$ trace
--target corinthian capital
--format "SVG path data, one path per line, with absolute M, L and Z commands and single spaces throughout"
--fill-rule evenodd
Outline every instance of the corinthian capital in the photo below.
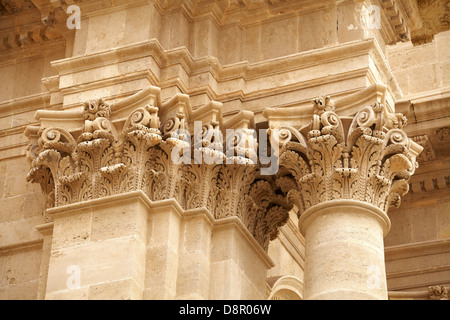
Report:
M 111 104 L 99 99 L 85 102 L 82 110 L 70 111 L 41 110 L 37 112 L 36 119 L 40 121 L 40 126 L 29 126 L 26 133 L 30 140 L 28 155 L 31 165 L 28 180 L 39 184 L 47 197 L 48 209 L 141 190 L 152 201 L 174 199 L 186 210 L 205 208 L 218 220 L 236 216 L 266 251 L 269 243 L 277 237 L 278 231 L 288 220 L 291 207 L 285 203 L 285 199 L 270 177 L 261 178 L 255 157 L 256 139 L 253 133 L 253 113 L 246 111 L 224 121 L 222 114 L 222 104 L 213 101 L 192 111 L 188 95 L 179 94 L 162 103 L 159 97 L 160 88 L 150 87 L 129 97 Z M 224 132 L 228 136 L 223 139 Z
M 375 102 L 359 111 L 355 116 L 339 116 L 335 109 L 336 104 L 328 96 L 313 99 L 314 114 L 309 125 L 299 129 L 292 127 L 271 127 L 271 135 L 280 145 L 280 171 L 278 175 L 278 183 L 288 195 L 289 200 L 298 206 L 300 213 L 315 205 L 331 200 L 344 199 L 359 200 L 376 206 L 386 212 L 390 206 L 399 207 L 402 196 L 408 192 L 409 188 L 408 180 L 418 166 L 416 158 L 423 148 L 407 137 L 403 129 L 406 124 L 406 119 L 403 115 L 389 112 L 383 103 Z

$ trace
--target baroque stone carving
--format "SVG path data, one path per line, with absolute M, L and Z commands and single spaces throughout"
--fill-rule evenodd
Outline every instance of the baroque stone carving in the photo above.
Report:
M 353 199 L 373 204 L 386 212 L 390 206 L 399 206 L 402 196 L 409 191 L 408 180 L 417 167 L 416 157 L 420 152 L 421 147 L 411 141 L 403 130 L 407 119 L 400 114 L 390 114 L 381 103 L 376 103 L 363 109 L 353 117 L 341 117 L 334 111 L 334 104 L 330 97 L 321 97 L 313 100 L 315 111 L 310 125 L 300 130 L 290 127 L 270 128 L 271 134 L 276 137 L 280 145 L 280 169 L 277 182 L 290 201 L 298 207 L 300 214 L 314 205 L 336 199 Z
M 254 138 L 244 130 L 238 132 L 226 141 L 231 151 L 227 155 L 224 151 L 224 144 L 215 138 L 225 130 L 216 118 L 205 122 L 197 137 L 190 137 L 189 124 L 193 113 L 183 104 L 173 104 L 165 107 L 162 122 L 160 109 L 157 105 L 147 104 L 132 110 L 120 126 L 111 120 L 112 106 L 101 99 L 85 102 L 82 115 L 84 122 L 83 128 L 70 131 L 60 127 L 35 128 L 35 135 L 30 134 L 31 143 L 27 150 L 32 169 L 28 175 L 28 181 L 40 183 L 42 190 L 47 196 L 47 206 L 51 208 L 137 190 L 142 190 L 152 200 L 176 199 L 185 210 L 206 207 L 217 220 L 233 216 L 239 218 L 262 247 L 267 251 L 269 242 L 277 237 L 278 229 L 287 222 L 289 208 L 278 186 L 269 177 L 259 177 L 259 166 L 252 158 L 254 151 L 247 148 L 255 143 L 242 140 Z M 200 157 L 223 161 L 196 162 Z M 188 156 L 188 162 L 176 161 Z
M 395 42 L 400 41 L 404 42 L 409 41 L 409 31 L 407 25 L 404 20 L 396 2 L 397 1 L 391 0 L 385 0 L 380 3 L 389 19 L 389 23 L 390 23 L 396 35 L 397 39 L 391 44 L 395 44 Z
M 428 290 L 429 294 L 429 300 L 448 300 L 448 292 L 446 287 L 444 286 L 432 286 L 431 288 L 430 286 Z
M 1 0 L 0 3 L 0 8 L 4 8 L 7 13 L 10 14 L 34 8 L 34 6 L 31 0 Z
M 249 114 L 229 122 L 243 127 L 223 141 L 223 134 L 226 130 L 221 117 L 220 104 L 214 103 L 194 114 L 185 103 L 176 103 L 174 98 L 161 110 L 157 103 L 148 103 L 130 110 L 127 117 L 119 122 L 111 120 L 112 107 L 102 99 L 86 102 L 83 109 L 84 126 L 76 130 L 67 130 L 61 127 L 36 128 L 27 151 L 32 166 L 27 180 L 39 183 L 47 198 L 47 207 L 54 207 L 142 189 L 153 200 L 176 199 L 184 209 L 207 208 L 216 219 L 237 216 L 266 251 L 270 241 L 277 237 L 279 228 L 287 222 L 292 204 L 298 206 L 299 214 L 316 204 L 335 199 L 353 199 L 370 203 L 386 211 L 391 206 L 399 206 L 401 197 L 409 191 L 409 179 L 417 167 L 416 158 L 422 148 L 408 138 L 403 130 L 407 120 L 400 114 L 390 114 L 380 102 L 367 107 L 352 117 L 341 117 L 335 111 L 335 103 L 328 95 L 314 99 L 314 112 L 310 126 L 299 130 L 292 127 L 270 128 L 269 133 L 279 141 L 279 173 L 273 176 L 261 176 L 261 164 L 255 156 L 256 141 L 248 126 Z M 196 117 L 201 117 L 202 127 L 192 136 L 189 132 Z

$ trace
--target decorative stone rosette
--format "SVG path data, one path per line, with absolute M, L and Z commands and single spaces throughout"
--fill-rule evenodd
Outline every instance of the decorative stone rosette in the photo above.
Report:
M 339 116 L 334 109 L 334 102 L 328 97 L 321 97 L 314 100 L 314 113 L 311 124 L 299 130 L 292 127 L 271 128 L 271 135 L 276 134 L 280 144 L 280 170 L 277 176 L 277 182 L 290 201 L 298 207 L 300 214 L 313 206 L 327 201 L 341 199 L 353 199 L 371 204 L 386 212 L 390 206 L 399 207 L 402 196 L 408 192 L 409 188 L 408 180 L 418 166 L 416 159 L 422 148 L 407 137 L 403 130 L 407 119 L 400 114 L 389 113 L 382 103 L 376 103 L 365 108 L 352 117 Z
M 141 189 L 152 200 L 176 199 L 184 209 L 207 208 L 217 220 L 236 215 L 263 248 L 267 250 L 269 242 L 277 237 L 278 229 L 287 222 L 289 207 L 279 188 L 270 177 L 260 177 L 258 163 L 254 161 L 254 151 L 248 146 L 255 146 L 256 141 L 240 141 L 254 138 L 248 133 L 252 129 L 245 125 L 241 126 L 237 134 L 222 143 L 215 138 L 225 132 L 220 110 L 223 105 L 216 103 L 205 106 L 205 110 L 217 110 L 209 119 L 202 118 L 203 127 L 196 137 L 190 134 L 190 125 L 203 110 L 194 113 L 186 103 L 174 103 L 175 99 L 165 105 L 152 103 L 132 109 L 125 119 L 111 120 L 113 106 L 100 99 L 84 103 L 82 116 L 84 123 L 83 127 L 71 130 L 60 127 L 29 127 L 26 132 L 31 142 L 28 148 L 28 156 L 32 168 L 28 175 L 29 181 L 41 184 L 42 190 L 47 196 L 47 207 L 52 208 Z M 223 160 L 223 162 L 196 162 L 199 156 Z M 173 161 L 187 156 L 191 161 L 186 162 Z M 55 111 L 55 118 L 64 118 L 56 114 L 65 111 Z M 248 123 L 244 121 L 233 121 L 233 123 Z M 224 149 L 224 145 L 228 146 L 228 153 Z

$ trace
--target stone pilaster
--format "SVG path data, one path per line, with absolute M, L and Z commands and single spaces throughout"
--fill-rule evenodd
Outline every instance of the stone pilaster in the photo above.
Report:
M 140 192 L 129 193 L 94 199 L 49 209 L 47 213 L 54 221 L 54 226 L 46 289 L 45 299 L 73 299 L 77 300 L 122 299 L 142 299 L 145 285 L 145 270 L 147 251 L 148 226 L 147 221 L 150 211 L 150 203 L 144 194 Z
M 341 116 L 336 113 L 334 101 L 327 96 L 314 99 L 314 113 L 310 124 L 299 130 L 292 127 L 271 127 L 272 135 L 280 143 L 280 163 L 281 169 L 278 175 L 278 183 L 287 195 L 288 199 L 298 207 L 300 216 L 299 227 L 306 239 L 305 299 L 387 299 L 383 238 L 389 230 L 391 224 L 386 212 L 392 206 L 399 206 L 401 198 L 409 189 L 408 181 L 417 166 L 416 159 L 422 148 L 407 137 L 403 129 L 407 119 L 400 114 L 389 113 L 382 102 L 376 102 L 360 110 L 355 116 Z

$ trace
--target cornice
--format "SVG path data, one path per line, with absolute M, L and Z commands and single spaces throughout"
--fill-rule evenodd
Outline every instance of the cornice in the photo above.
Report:
M 436 193 L 440 190 L 448 190 L 450 187 L 450 170 L 435 170 L 434 172 L 424 173 L 423 174 L 419 173 L 417 175 L 413 176 L 410 182 L 410 189 L 413 194 L 418 194 L 432 192 Z
M 378 49 L 373 39 L 350 42 L 333 46 L 267 60 L 261 62 L 251 63 L 244 61 L 228 65 L 221 65 L 216 57 L 205 57 L 194 59 L 185 47 L 164 50 L 157 39 L 152 39 L 124 46 L 119 48 L 106 50 L 90 54 L 59 60 L 52 62 L 52 66 L 62 75 L 78 72 L 140 58 L 150 56 L 154 58 L 160 68 L 165 68 L 175 64 L 182 64 L 189 74 L 194 75 L 207 69 L 218 78 L 218 81 L 226 81 L 238 77 L 248 80 L 264 76 L 265 73 L 276 74 L 281 74 L 293 69 L 304 68 L 320 65 L 324 63 L 336 61 L 365 54 Z
M 31 0 L 1 0 L 0 3 L 0 17 L 6 17 L 13 14 L 19 13 L 26 12 L 35 8 Z
M 450 6 L 448 0 L 417 0 L 418 10 L 422 24 L 417 26 L 417 28 L 411 32 L 411 40 L 414 45 L 419 45 L 431 42 L 436 34 L 450 29 Z
M 450 239 L 443 239 L 441 240 L 432 240 L 424 242 L 406 244 L 393 246 L 385 248 L 385 256 L 387 271 L 387 276 L 388 282 L 391 281 L 391 290 L 406 290 L 439 285 L 439 273 L 448 273 L 450 270 L 450 265 L 447 258 L 450 252 Z M 426 263 L 432 259 L 438 259 L 441 263 L 438 265 Z M 415 279 L 414 282 L 401 280 L 403 278 Z M 409 261 L 414 261 L 414 263 L 408 263 Z M 432 274 L 436 274 L 433 278 Z
M 396 4 L 398 8 L 402 15 L 403 20 L 405 21 L 408 26 L 410 30 L 416 30 L 422 27 L 423 23 L 422 19 L 420 15 L 419 8 L 417 2 L 417 0 L 395 0 Z
M 424 147 L 424 151 L 418 158 L 420 166 L 419 174 L 412 179 L 412 189 L 415 193 L 436 190 L 446 189 L 447 185 L 444 179 L 448 179 L 448 174 L 445 175 L 441 172 L 433 176 L 428 175 L 430 170 L 434 171 L 438 168 L 444 168 L 443 160 L 447 159 L 450 154 L 447 146 L 450 142 L 450 127 L 449 123 L 450 113 L 450 87 L 446 87 L 440 89 L 424 92 L 407 97 L 397 102 L 396 106 L 396 110 L 404 114 L 408 119 L 408 125 L 405 130 L 412 139 Z
M 254 63 L 244 61 L 223 66 L 216 57 L 193 58 L 187 49 L 183 47 L 174 49 L 164 50 L 158 41 L 154 39 L 133 44 L 110 50 L 55 61 L 51 64 L 59 72 L 61 93 L 67 95 L 133 80 L 145 79 L 150 84 L 165 88 L 175 86 L 190 96 L 206 93 L 210 99 L 225 102 L 238 99 L 243 102 L 297 90 L 358 77 L 367 77 L 373 81 L 381 77 L 386 80 L 395 78 L 378 44 L 372 39 L 352 42 L 321 49 L 299 53 Z M 335 67 L 342 61 L 356 59 L 367 65 L 357 68 L 326 73 L 327 68 Z M 134 60 L 146 62 L 147 70 L 132 72 Z M 390 81 L 388 91 L 396 98 L 400 90 L 397 83 Z M 129 74 L 121 74 L 114 65 L 129 65 Z M 181 67 L 184 72 L 176 71 L 177 77 L 168 76 L 174 72 L 171 68 Z M 89 80 L 78 83 L 73 79 L 88 78 Z M 65 102 L 65 108 L 74 107 L 71 102 Z M 101 78 L 107 69 L 108 78 Z M 373 59 L 376 69 L 368 60 Z M 316 70 L 315 77 L 310 70 Z M 74 78 L 71 74 L 80 74 Z M 197 78 L 202 79 L 199 83 Z
M 381 4 L 386 15 L 389 23 L 395 35 L 395 39 L 388 44 L 394 44 L 398 42 L 405 42 L 410 40 L 408 25 L 405 21 L 404 15 L 404 11 L 400 9 L 399 1 L 393 0 L 380 0 Z M 403 5 L 401 7 L 403 10 Z
M 324 0 L 320 1 L 314 0 L 304 0 L 300 1 L 294 0 L 285 0 L 281 1 L 275 0 L 254 0 L 232 1 L 227 2 L 214 0 L 212 1 L 202 1 L 194 0 L 167 2 L 160 0 L 156 0 L 154 3 L 161 15 L 169 14 L 181 10 L 190 21 L 202 20 L 206 17 L 211 18 L 218 27 L 225 27 L 236 24 L 243 28 L 258 24 L 267 19 L 282 19 L 287 16 L 310 12 L 320 9 L 335 6 L 336 0 Z M 344 0 L 339 3 L 351 2 L 354 0 Z
M 2 3 L 8 3 L 11 10 L 10 14 L 5 16 L 0 17 L 0 54 L 26 55 L 36 47 L 43 44 L 47 46 L 49 42 L 63 40 L 74 35 L 74 30 L 69 30 L 66 26 L 66 20 L 68 16 L 66 9 L 68 5 L 64 0 L 59 1 L 43 0 L 2 0 Z M 73 4 L 74 1 L 67 1 Z
M 2 254 L 6 254 L 12 251 L 26 249 L 32 247 L 42 247 L 43 241 L 42 239 L 35 239 L 33 240 L 28 240 L 28 241 L 12 243 L 4 246 L 0 246 L 0 257 Z

